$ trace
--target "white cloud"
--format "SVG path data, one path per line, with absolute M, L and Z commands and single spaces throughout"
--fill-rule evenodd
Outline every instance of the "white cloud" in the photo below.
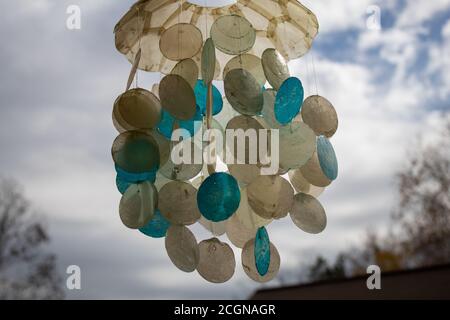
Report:
M 366 9 L 374 2 L 371 0 L 344 0 L 340 1 L 334 0 L 325 0 L 321 1 L 313 0 L 302 0 L 301 3 L 303 4 L 316 14 L 319 21 L 319 32 L 323 33 L 344 31 L 351 28 L 361 29 L 366 27 Z
M 450 9 L 450 0 L 416 0 L 414 1 L 405 1 L 406 5 L 405 9 L 401 12 L 398 18 L 397 25 L 399 27 L 407 27 L 416 26 L 421 24 L 426 21 L 429 21 L 436 14 L 444 11 Z
M 443 27 L 441 32 L 443 40 L 441 43 L 437 43 L 430 46 L 429 51 L 429 63 L 427 69 L 427 71 L 430 76 L 437 75 L 439 85 L 437 89 L 440 99 L 445 99 L 450 93 L 450 54 L 449 56 L 450 48 L 450 21 L 449 19 Z

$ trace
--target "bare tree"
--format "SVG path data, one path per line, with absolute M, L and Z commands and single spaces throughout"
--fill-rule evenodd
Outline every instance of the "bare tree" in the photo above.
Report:
M 410 162 L 398 175 L 399 204 L 394 213 L 394 223 L 399 226 L 399 246 L 406 260 L 406 264 L 412 267 L 446 263 L 450 262 L 450 119 L 441 131 L 440 139 L 431 144 L 426 144 L 422 149 L 411 156 Z
M 19 186 L 13 181 L 0 178 L 0 299 L 60 299 L 64 297 L 60 278 L 56 270 L 56 260 L 54 255 L 45 251 L 45 246 L 49 241 L 49 237 L 43 224 L 33 212 L 28 201 L 24 198 L 23 193 Z

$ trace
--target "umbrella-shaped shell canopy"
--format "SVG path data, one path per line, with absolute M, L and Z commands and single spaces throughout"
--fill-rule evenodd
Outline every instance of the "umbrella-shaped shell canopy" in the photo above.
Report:
M 146 71 L 161 72 L 168 75 L 178 61 L 168 59 L 177 56 L 176 48 L 179 43 L 180 50 L 189 43 L 189 49 L 195 48 L 201 33 L 203 43 L 210 35 L 210 30 L 215 21 L 220 17 L 227 15 L 238 15 L 246 18 L 256 32 L 256 41 L 252 47 L 247 53 L 261 56 L 266 48 L 275 48 L 288 61 L 303 56 L 310 48 L 314 38 L 318 32 L 318 22 L 316 16 L 307 8 L 295 0 L 237 0 L 234 4 L 218 8 L 198 6 L 185 0 L 141 0 L 134 4 L 118 23 L 115 28 L 115 40 L 116 48 L 132 62 L 140 46 L 142 50 L 139 68 Z M 233 56 L 216 49 L 218 69 L 214 78 L 222 80 L 222 70 Z M 189 24 L 193 27 L 182 27 L 178 32 L 179 36 L 170 36 L 178 33 L 168 29 L 178 24 Z M 193 60 L 200 66 L 201 50 L 196 53 L 191 52 Z M 171 55 L 163 54 L 171 44 L 170 40 L 175 48 Z M 180 57 L 186 58 L 187 52 L 181 52 Z M 165 32 L 164 40 L 161 45 L 161 37 Z M 163 51 L 158 45 L 163 46 Z

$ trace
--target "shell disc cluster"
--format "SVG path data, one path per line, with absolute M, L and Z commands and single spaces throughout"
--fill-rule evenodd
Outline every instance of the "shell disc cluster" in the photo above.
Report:
M 223 283 L 233 278 L 236 266 L 235 249 L 240 250 L 242 267 L 247 276 L 256 282 L 267 282 L 275 278 L 280 268 L 280 254 L 269 236 L 270 223 L 289 218 L 303 233 L 318 234 L 326 228 L 327 218 L 324 208 L 317 198 L 338 176 L 337 160 L 331 140 L 338 127 L 338 118 L 333 105 L 324 97 L 317 95 L 304 98 L 303 81 L 289 72 L 288 61 L 301 56 L 308 50 L 317 31 L 317 22 L 313 14 L 296 1 L 237 1 L 237 5 L 216 10 L 214 15 L 209 15 L 210 9 L 198 9 L 193 23 L 184 22 L 186 15 L 191 15 L 192 4 L 181 2 L 181 8 L 173 1 L 167 2 L 180 12 L 178 22 L 166 11 L 167 21 L 158 13 L 166 1 L 140 1 L 121 20 L 115 30 L 117 48 L 133 62 L 131 80 L 137 68 L 163 73 L 160 83 L 150 88 L 129 88 L 115 100 L 112 115 L 118 134 L 112 146 L 112 157 L 115 165 L 117 190 L 122 194 L 118 216 L 126 227 L 139 230 L 142 235 L 152 238 L 164 238 L 168 257 L 177 268 L 185 272 L 198 272 L 201 277 L 212 283 Z M 225 163 L 225 151 L 230 152 L 236 161 L 222 172 L 198 159 L 193 136 L 202 128 L 245 130 L 276 129 L 279 134 L 279 169 L 275 175 L 263 175 L 261 169 L 267 165 L 261 151 L 253 163 L 248 149 L 241 155 L 226 147 L 215 154 Z M 268 36 L 260 38 L 262 26 L 248 18 L 249 10 L 230 10 L 241 6 L 269 14 L 269 7 L 274 13 L 282 5 L 283 12 L 293 14 L 280 20 L 275 15 L 266 27 Z M 184 152 L 181 165 L 174 162 L 171 155 L 182 144 L 189 145 L 191 152 Z M 210 239 L 198 239 L 190 228 L 198 223 L 211 233 Z M 185 133 L 181 142 L 171 141 L 173 130 L 183 128 Z M 197 25 L 210 17 L 209 30 L 201 30 Z M 217 80 L 223 80 L 223 94 L 218 88 Z

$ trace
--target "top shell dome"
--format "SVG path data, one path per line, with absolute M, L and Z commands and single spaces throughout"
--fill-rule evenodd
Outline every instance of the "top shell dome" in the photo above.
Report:
M 301 57 L 311 48 L 314 39 L 318 32 L 318 22 L 316 17 L 311 11 L 296 0 L 238 0 L 233 4 L 221 7 L 205 7 L 181 0 L 141 0 L 134 4 L 116 25 L 114 30 L 116 48 L 132 63 L 137 52 L 141 48 L 141 57 L 138 68 L 142 70 L 168 74 L 177 63 L 176 54 L 168 57 L 164 53 L 170 45 L 171 40 L 176 47 L 177 40 L 183 46 L 189 45 L 190 50 L 196 46 L 199 41 L 205 42 L 210 35 L 210 30 L 215 21 L 219 18 L 228 15 L 235 15 L 244 17 L 250 23 L 256 34 L 254 45 L 246 52 L 260 57 L 266 48 L 275 48 L 287 61 Z M 216 79 L 222 79 L 222 72 L 228 61 L 235 56 L 217 50 L 217 62 Z M 191 52 L 193 60 L 200 65 L 201 55 L 200 49 L 199 52 Z M 175 31 L 169 29 L 178 24 L 183 27 Z M 164 50 L 160 49 L 161 39 L 164 33 Z M 185 54 L 179 56 L 185 59 Z M 186 28 L 186 24 L 193 25 Z

